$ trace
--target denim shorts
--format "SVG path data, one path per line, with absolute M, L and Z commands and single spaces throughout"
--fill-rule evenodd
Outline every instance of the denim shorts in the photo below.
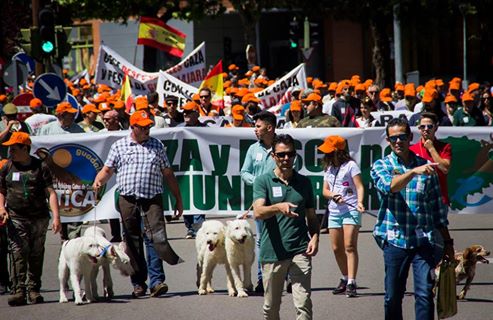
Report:
M 338 215 L 330 215 L 329 213 L 328 222 L 328 228 L 342 228 L 344 224 L 345 225 L 354 225 L 361 226 L 361 213 L 355 210 L 354 211 L 350 211 L 344 214 Z

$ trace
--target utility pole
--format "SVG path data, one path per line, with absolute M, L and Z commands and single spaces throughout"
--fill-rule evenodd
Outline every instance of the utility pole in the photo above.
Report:
M 394 56 L 395 78 L 396 82 L 404 83 L 403 71 L 402 62 L 402 57 L 401 34 L 401 29 L 400 24 L 399 13 L 400 5 L 396 3 L 393 7 L 393 22 L 394 44 Z
M 32 26 L 34 27 L 38 27 L 39 25 L 38 13 L 39 11 L 39 1 L 41 0 L 32 0 Z M 40 75 L 44 72 L 44 65 L 41 63 L 35 60 L 35 73 L 36 77 Z

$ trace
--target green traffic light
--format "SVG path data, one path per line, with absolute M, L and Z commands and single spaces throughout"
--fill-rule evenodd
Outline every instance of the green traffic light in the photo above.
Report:
M 298 44 L 296 42 L 290 41 L 290 44 L 291 48 L 297 48 Z
M 54 44 L 50 41 L 44 41 L 41 46 L 43 52 L 48 54 L 53 52 L 54 48 Z

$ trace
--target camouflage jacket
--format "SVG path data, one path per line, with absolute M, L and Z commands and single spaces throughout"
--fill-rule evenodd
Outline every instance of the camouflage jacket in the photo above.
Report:
M 308 117 L 301 119 L 297 126 L 297 128 L 309 128 L 330 127 L 340 127 L 340 123 L 338 119 L 333 116 L 323 114 L 319 116 L 317 116 L 312 118 Z

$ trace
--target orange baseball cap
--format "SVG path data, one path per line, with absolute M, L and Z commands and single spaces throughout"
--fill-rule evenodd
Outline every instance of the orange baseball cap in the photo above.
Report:
M 251 102 L 260 103 L 260 100 L 253 94 L 249 93 L 249 94 L 244 95 L 240 102 L 243 104 L 247 104 L 245 103 Z
M 338 135 L 332 135 L 334 136 L 329 136 L 325 139 L 323 144 L 318 147 L 318 149 L 322 152 L 327 154 L 331 153 L 336 150 L 345 150 L 346 146 L 346 140 L 342 137 Z
M 125 103 L 123 101 L 119 100 L 117 102 L 116 100 L 113 104 L 114 109 L 120 109 L 125 107 Z
M 315 93 L 311 93 L 305 98 L 301 100 L 304 102 L 313 102 L 311 101 L 317 102 L 321 102 L 321 96 Z
M 239 105 L 236 105 L 232 107 L 232 109 L 231 114 L 234 120 L 244 120 L 244 113 L 245 109 L 243 106 Z
M 29 105 L 30 103 L 30 109 L 31 107 L 33 109 L 38 108 L 42 106 L 42 102 L 41 100 L 37 98 L 34 98 L 30 101 Z
M 86 104 L 82 109 L 82 113 L 85 114 L 91 112 L 100 113 L 101 111 L 97 109 L 97 107 L 93 104 Z
M 391 93 L 390 88 L 386 88 L 382 89 L 379 96 L 381 101 L 388 102 L 392 101 Z
M 337 87 L 337 82 L 332 82 L 329 84 L 328 91 L 336 91 Z
M 100 103 L 99 106 L 99 110 L 100 112 L 104 112 L 112 110 L 109 104 L 110 103 Z M 84 114 L 84 109 L 82 111 Z
M 67 112 L 70 113 L 77 113 L 78 110 L 72 107 L 72 105 L 68 102 L 64 101 L 64 102 L 59 103 L 56 108 L 55 113 L 59 114 Z
M 480 87 L 479 83 L 474 82 L 470 84 L 469 83 L 468 90 L 467 90 L 470 94 L 473 91 L 478 90 Z
M 457 103 L 457 98 L 453 95 L 451 94 L 447 94 L 444 100 L 445 103 Z
M 0 103 L 2 103 L 6 101 L 7 100 L 7 96 L 5 94 L 1 94 L 0 97 Z
M 135 101 L 135 109 L 138 110 L 143 110 L 148 108 L 149 106 L 147 99 L 140 99 Z
M 421 101 L 424 103 L 430 103 L 432 102 L 434 98 L 433 99 L 433 95 L 430 91 L 425 89 L 425 92 Z
M 413 83 L 409 83 L 405 85 L 404 90 L 404 96 L 410 96 L 415 97 L 416 95 L 416 91 Z
M 240 68 L 234 64 L 230 64 L 228 67 L 228 70 L 233 71 L 233 70 L 237 70 Z
M 145 111 L 144 110 L 140 110 L 133 113 L 130 117 L 130 125 L 133 126 L 137 125 L 143 127 L 148 126 L 154 124 L 154 121 L 150 119 L 149 114 Z
M 190 101 L 183 105 L 182 108 L 183 110 L 190 111 L 198 111 L 199 107 L 200 106 L 196 103 L 192 101 Z
M 252 67 L 251 71 L 254 72 L 256 72 L 260 70 L 260 66 L 255 66 L 253 67 Z
M 13 132 L 9 140 L 3 143 L 1 145 L 8 146 L 16 144 L 31 145 L 31 140 L 29 134 L 22 132 L 16 131 L 18 132 Z
M 356 92 L 359 91 L 366 91 L 365 85 L 361 83 L 360 83 L 355 86 L 355 90 Z
M 462 97 L 462 100 L 463 102 L 468 101 L 474 101 L 474 99 L 473 95 L 469 94 L 471 93 L 465 92 Z
M 460 82 L 450 82 L 449 85 L 449 90 L 460 90 Z
M 401 83 L 396 83 L 394 87 L 395 91 L 405 91 L 405 86 Z
M 299 100 L 293 100 L 291 103 L 290 107 L 290 111 L 302 111 L 301 101 Z

